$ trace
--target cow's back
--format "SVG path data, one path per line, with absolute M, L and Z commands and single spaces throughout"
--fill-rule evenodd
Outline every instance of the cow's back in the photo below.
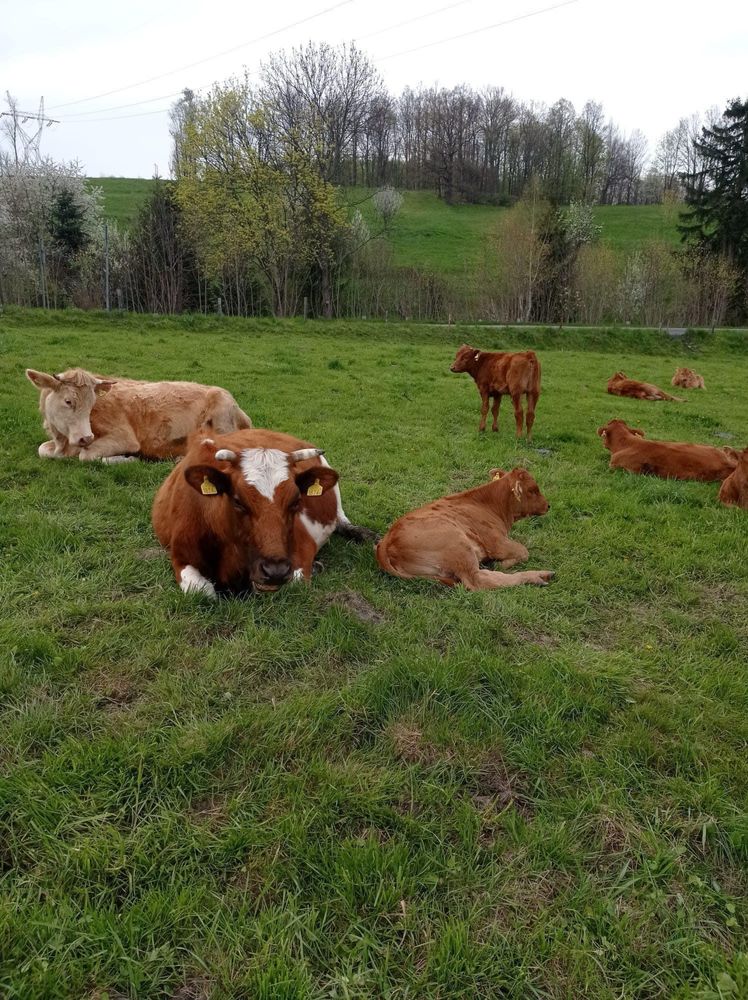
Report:
M 487 367 L 486 380 L 490 385 L 491 390 L 504 394 L 513 394 L 539 391 L 540 367 L 536 354 L 532 351 L 524 352 L 495 352 L 490 355 L 490 361 Z
M 725 479 L 735 468 L 736 460 L 720 448 L 704 445 L 674 442 L 663 442 L 642 440 L 616 451 L 613 457 L 617 466 L 668 478 L 703 481 L 716 481 Z

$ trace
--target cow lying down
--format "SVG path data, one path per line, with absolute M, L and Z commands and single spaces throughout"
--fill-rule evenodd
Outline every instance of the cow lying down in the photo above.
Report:
M 734 470 L 723 482 L 719 494 L 719 501 L 728 506 L 737 506 L 748 511 L 748 447 L 738 454 L 737 464 Z
M 551 571 L 527 571 L 510 574 L 483 568 L 481 563 L 498 561 L 504 570 L 530 557 L 527 547 L 507 537 L 515 520 L 528 516 L 545 514 L 550 507 L 532 476 L 525 469 L 517 468 L 508 473 L 498 470 L 491 470 L 492 481 L 482 486 L 442 498 L 404 515 L 392 525 L 376 548 L 377 561 L 383 570 L 401 578 L 425 577 L 450 586 L 461 583 L 469 590 L 486 590 L 525 584 L 546 585 L 553 575 Z
M 693 370 L 687 367 L 678 367 L 675 372 L 671 381 L 672 386 L 693 389 L 705 389 L 705 382 L 704 378 Z
M 618 371 L 608 380 L 607 387 L 608 393 L 620 396 L 651 401 L 667 401 L 684 402 L 684 400 L 671 395 L 653 384 L 638 381 L 627 377 L 624 372 Z
M 596 431 L 611 454 L 609 468 L 624 469 L 630 472 L 684 480 L 694 480 L 707 482 L 724 480 L 736 467 L 738 454 L 734 449 L 668 441 L 646 440 L 643 431 L 628 426 L 623 420 L 613 419 Z
M 201 432 L 191 438 L 186 457 L 176 465 L 156 494 L 152 511 L 153 528 L 160 543 L 168 549 L 177 582 L 184 592 L 196 591 L 215 598 L 217 592 L 274 591 L 291 580 L 310 580 L 316 554 L 335 531 L 358 540 L 375 537 L 366 529 L 353 526 L 342 511 L 337 472 L 329 467 L 320 449 L 291 435 L 265 430 L 242 430 L 231 434 L 206 436 Z
M 231 394 L 224 389 L 187 382 L 148 382 L 104 377 L 76 368 L 54 375 L 28 369 L 25 375 L 41 390 L 40 405 L 45 429 L 52 437 L 37 449 L 41 458 L 77 457 L 84 462 L 99 459 L 109 463 L 122 462 L 138 456 L 149 459 L 165 459 L 183 455 L 186 449 L 188 436 L 201 426 L 209 425 L 217 434 L 252 427 L 250 418 L 241 410 Z

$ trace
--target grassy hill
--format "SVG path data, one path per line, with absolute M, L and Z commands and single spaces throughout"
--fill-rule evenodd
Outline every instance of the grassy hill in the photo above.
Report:
M 406 191 L 403 206 L 393 226 L 391 237 L 396 263 L 402 266 L 425 268 L 456 279 L 464 272 L 474 271 L 482 260 L 486 239 L 502 222 L 509 210 L 486 205 L 465 205 L 449 206 L 429 191 Z M 598 206 L 595 210 L 596 221 L 602 226 L 601 239 L 622 254 L 628 253 L 644 240 L 660 239 L 673 245 L 678 243 L 676 207 L 662 205 L 641 206 Z M 91 181 L 103 189 L 106 212 L 122 226 L 131 226 L 154 181 L 144 179 L 98 178 Z M 350 205 L 358 205 L 365 217 L 372 216 L 368 191 L 358 189 L 347 193 Z
M 1 418 L 6 429 L 0 536 L 4 557 L 0 588 L 0 995 L 23 998 L 254 998 L 258 1000 L 564 998 L 735 998 L 748 996 L 747 772 L 748 514 L 717 505 L 717 485 L 612 473 L 595 428 L 611 416 L 623 415 L 652 436 L 746 445 L 748 344 L 735 333 L 672 339 L 639 331 L 485 331 L 485 347 L 533 346 L 542 354 L 543 382 L 534 442 L 515 441 L 508 412 L 499 434 L 477 434 L 479 399 L 469 377 L 450 374 L 448 364 L 467 331 L 405 324 L 244 321 L 6 311 L 0 331 Z M 181 594 L 150 528 L 149 506 L 171 463 L 100 464 L 38 459 L 43 434 L 35 391 L 22 375 L 29 363 L 51 372 L 70 364 L 141 378 L 185 378 L 227 386 L 259 425 L 300 433 L 328 451 L 351 519 L 382 531 L 401 513 L 436 496 L 482 483 L 491 467 L 527 465 L 552 505 L 547 517 L 517 523 L 512 534 L 530 548 L 530 568 L 556 570 L 550 586 L 477 593 L 381 574 L 370 550 L 334 537 L 321 554 L 325 570 L 310 584 L 252 598 L 211 602 Z M 685 359 L 720 392 L 692 393 L 684 406 L 611 398 L 604 380 L 617 367 L 663 384 Z

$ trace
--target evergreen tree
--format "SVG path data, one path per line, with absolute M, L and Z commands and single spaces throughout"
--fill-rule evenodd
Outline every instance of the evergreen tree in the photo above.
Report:
M 53 205 L 51 214 L 50 227 L 51 234 L 61 248 L 64 254 L 71 256 L 86 248 L 90 241 L 85 225 L 85 214 L 84 209 L 77 201 L 74 195 L 70 190 L 63 188 L 57 196 Z
M 748 277 L 748 102 L 735 99 L 728 104 L 720 122 L 702 129 L 701 139 L 694 142 L 701 166 L 692 172 L 679 175 L 685 186 L 685 200 L 688 207 L 681 215 L 679 230 L 684 240 L 696 243 L 706 250 L 723 256 L 736 267 L 742 275 Z

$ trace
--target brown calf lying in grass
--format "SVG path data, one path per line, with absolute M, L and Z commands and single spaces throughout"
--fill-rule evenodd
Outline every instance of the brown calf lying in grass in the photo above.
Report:
M 678 367 L 671 381 L 672 385 L 684 388 L 695 389 L 705 389 L 704 377 L 696 373 L 692 369 L 685 367 Z
M 549 571 L 528 571 L 509 574 L 482 568 L 481 563 L 488 561 L 499 561 L 502 568 L 506 569 L 526 560 L 530 554 L 525 546 L 507 537 L 514 521 L 528 516 L 545 514 L 550 507 L 532 476 L 524 469 L 516 468 L 507 474 L 499 470 L 491 470 L 492 481 L 476 488 L 441 498 L 403 516 L 393 524 L 376 548 L 377 561 L 384 571 L 404 579 L 424 577 L 452 586 L 461 583 L 469 590 L 495 589 L 523 584 L 546 585 L 553 573 Z
M 737 506 L 748 511 L 748 447 L 738 454 L 737 466 L 734 470 L 723 482 L 719 494 L 720 503 L 730 506 Z
M 734 449 L 667 441 L 645 440 L 643 431 L 628 426 L 623 420 L 613 419 L 596 431 L 611 454 L 609 468 L 616 469 L 621 468 L 633 473 L 654 475 L 658 477 L 709 482 L 724 480 L 735 468 L 737 461 L 737 453 Z
M 526 419 L 527 438 L 530 440 L 535 417 L 535 410 L 540 392 L 540 364 L 534 352 L 485 352 L 464 344 L 457 352 L 450 369 L 454 373 L 468 372 L 473 378 L 481 396 L 482 405 L 479 431 L 485 431 L 489 400 L 493 398 L 492 413 L 493 417 L 492 430 L 498 431 L 499 409 L 502 395 L 509 395 L 513 402 L 517 437 L 521 436 L 523 423 L 522 396 L 525 395 L 527 408 Z
M 652 384 L 630 379 L 623 372 L 618 371 L 608 380 L 607 387 L 608 393 L 620 396 L 652 401 L 669 401 L 684 402 L 684 400 L 673 396 L 656 386 Z

